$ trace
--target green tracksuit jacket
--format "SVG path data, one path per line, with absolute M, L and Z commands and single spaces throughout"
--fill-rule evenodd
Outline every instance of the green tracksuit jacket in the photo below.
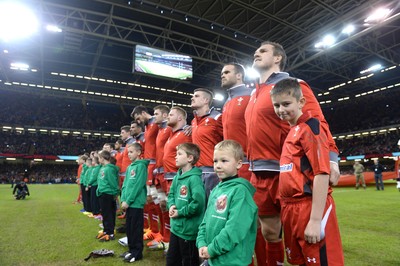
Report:
M 100 196 L 104 194 L 113 195 L 118 195 L 119 191 L 119 185 L 118 178 L 119 168 L 115 165 L 110 163 L 101 167 L 99 172 L 98 179 L 98 187 L 96 193 L 97 196 Z
M 87 174 L 89 167 L 85 164 L 83 164 L 82 171 L 80 177 L 80 184 L 84 185 L 85 187 L 87 182 L 87 180 L 86 182 L 87 178 Z
M 97 165 L 93 167 L 92 166 L 91 174 L 90 172 L 90 177 L 88 179 L 87 186 L 97 186 L 98 184 L 98 180 L 97 182 L 98 177 L 101 167 L 101 165 Z
M 179 237 L 185 240 L 196 240 L 199 226 L 203 218 L 205 207 L 206 197 L 204 185 L 201 179 L 202 170 L 194 166 L 192 169 L 182 174 L 181 168 L 173 180 L 168 197 L 168 204 L 167 202 L 168 209 L 175 204 L 178 212 L 178 217 L 170 219 L 171 231 L 172 232 Z
M 198 248 L 207 246 L 210 257 L 209 264 L 215 266 L 219 265 L 240 266 L 251 264 L 256 237 L 258 209 L 253 199 L 255 189 L 246 179 L 235 177 L 231 177 L 225 179 L 214 188 L 211 193 L 204 218 L 200 226 L 196 244 Z
M 136 160 L 128 166 L 126 172 L 126 176 L 122 187 L 121 202 L 126 202 L 130 208 L 143 208 L 146 202 L 147 192 L 146 183 L 148 175 L 148 170 L 149 160 Z
M 87 169 L 86 173 L 85 171 L 85 184 L 84 182 L 85 187 L 88 187 L 89 185 L 90 179 L 93 172 L 94 167 L 90 166 Z

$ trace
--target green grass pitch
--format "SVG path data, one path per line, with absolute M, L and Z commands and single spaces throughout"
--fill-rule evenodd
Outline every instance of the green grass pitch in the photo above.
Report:
M 101 243 L 94 238 L 99 230 L 98 221 L 87 217 L 79 212 L 83 205 L 71 204 L 77 195 L 78 185 L 30 185 L 31 196 L 24 200 L 18 201 L 13 199 L 10 185 L 0 185 L 0 223 L 1 227 L 0 250 L 0 265 L 126 265 L 118 255 L 127 250 L 115 241 Z M 400 194 L 392 181 L 386 183 L 385 191 L 377 191 L 371 186 L 366 190 L 350 188 L 335 188 L 333 193 L 336 204 L 344 251 L 346 265 L 354 266 L 381 265 L 400 265 Z M 150 251 L 145 247 L 144 259 L 135 263 L 135 265 L 165 265 L 165 258 L 162 251 Z M 92 259 L 87 262 L 83 260 L 91 251 L 102 248 L 113 249 L 117 256 Z M 117 238 L 125 236 L 117 233 Z

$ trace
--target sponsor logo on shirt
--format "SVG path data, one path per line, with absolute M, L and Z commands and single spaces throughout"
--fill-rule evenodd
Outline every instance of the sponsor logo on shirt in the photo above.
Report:
M 180 188 L 180 197 L 185 198 L 186 198 L 188 193 L 188 189 L 186 185 L 182 185 Z
M 284 164 L 280 166 L 280 170 L 281 174 L 283 172 L 291 172 L 293 168 L 293 163 L 288 163 L 290 164 Z
M 222 195 L 218 197 L 215 205 L 216 211 L 216 212 L 220 213 L 224 213 L 226 211 L 227 203 L 227 195 Z
M 130 177 L 133 178 L 134 178 L 136 174 L 133 168 L 130 172 Z

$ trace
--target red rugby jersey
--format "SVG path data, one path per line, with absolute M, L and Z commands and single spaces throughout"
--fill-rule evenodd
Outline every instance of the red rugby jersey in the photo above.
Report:
M 208 166 L 213 167 L 213 160 L 214 146 L 223 140 L 223 131 L 221 118 L 221 113 L 213 110 L 212 107 L 207 115 L 200 117 L 196 115 L 192 121 L 192 141 L 200 147 L 200 158 L 196 166 Z
M 158 168 L 163 166 L 164 149 L 165 145 L 165 144 L 170 136 L 172 131 L 171 127 L 167 126 L 167 122 L 163 122 L 160 126 L 159 124 L 159 129 L 158 134 L 156 140 L 156 163 L 155 167 Z
M 148 123 L 145 127 L 144 140 L 144 159 L 156 159 L 156 140 L 159 128 L 157 124 L 155 123 L 154 122 L 154 118 L 152 117 L 153 118 L 149 119 Z
M 183 133 L 183 129 L 180 129 L 172 133 L 165 144 L 164 148 L 163 165 L 165 174 L 166 173 L 173 172 L 177 172 L 178 169 L 176 165 L 176 159 L 175 161 L 176 153 L 176 147 L 180 144 L 188 142 L 192 142 L 192 140 L 191 136 L 187 136 Z
M 311 118 L 309 114 L 303 114 L 298 120 L 296 125 L 291 128 L 283 146 L 280 162 L 280 168 L 279 191 L 282 198 L 297 198 L 311 195 L 314 177 L 319 174 L 324 174 L 329 175 L 330 171 L 329 146 L 325 132 L 322 128 L 320 123 L 316 118 Z M 328 193 L 332 193 L 330 187 Z
M 257 168 L 253 168 L 253 170 L 279 171 L 279 161 L 282 150 L 282 146 L 289 131 L 289 125 L 286 121 L 282 121 L 275 113 L 270 95 L 270 91 L 277 82 L 285 78 L 289 78 L 289 74 L 282 72 L 271 74 L 266 84 L 259 84 L 253 91 L 245 112 L 246 130 L 248 140 L 247 155 L 252 164 L 255 161 L 263 161 L 261 165 Z M 329 127 L 325 119 L 319 104 L 312 90 L 306 82 L 299 80 L 306 103 L 303 109 L 303 113 L 306 113 L 319 120 L 322 128 L 328 137 L 329 146 L 331 151 L 338 154 L 338 150 L 330 132 Z
M 236 141 L 240 143 L 246 153 L 247 147 L 246 125 L 244 119 L 244 114 L 248 103 L 250 98 L 251 90 L 243 84 L 232 88 L 228 90 L 229 97 L 225 104 L 223 108 L 222 114 L 223 136 L 224 140 L 230 139 Z

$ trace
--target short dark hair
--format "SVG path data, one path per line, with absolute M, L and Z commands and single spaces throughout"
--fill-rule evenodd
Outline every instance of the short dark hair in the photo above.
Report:
M 105 150 L 102 150 L 98 153 L 99 157 L 100 157 L 107 161 L 111 162 L 110 163 L 115 165 L 116 163 L 116 159 L 112 156 L 110 152 Z
M 193 157 L 193 161 L 190 163 L 193 165 L 195 165 L 198 161 L 200 157 L 200 149 L 198 145 L 193 143 L 182 143 L 177 146 L 177 150 L 181 149 L 185 151 L 187 154 L 188 155 L 192 155 Z
M 238 73 L 242 75 L 242 80 L 246 79 L 245 78 L 245 70 L 243 66 L 244 65 L 238 64 L 240 63 L 231 62 L 226 64 L 225 65 L 225 66 L 230 65 L 234 67 L 235 71 L 235 73 Z
M 275 56 L 281 56 L 281 60 L 279 66 L 281 71 L 283 71 L 285 69 L 287 61 L 287 56 L 284 49 L 282 45 L 278 43 L 270 41 L 265 41 L 261 43 L 261 46 L 265 45 L 269 45 L 273 46 L 274 49 L 273 54 Z
M 120 139 L 117 139 L 115 143 L 118 143 L 122 145 L 123 143 L 124 145 L 124 141 L 123 140 L 119 138 Z M 115 148 L 115 145 L 114 146 Z
M 168 106 L 164 105 L 158 105 L 153 108 L 154 112 L 156 110 L 160 110 L 162 114 L 163 113 L 167 113 L 168 114 L 170 110 L 170 108 Z
M 300 84 L 297 79 L 293 78 L 288 78 L 281 80 L 275 84 L 273 88 L 270 92 L 270 95 L 273 96 L 277 95 L 281 95 L 283 94 L 292 96 L 298 100 L 303 96 Z
M 144 125 L 143 124 L 138 122 L 139 121 L 133 121 L 135 120 L 131 121 L 131 126 L 133 124 L 137 124 L 138 127 L 141 128 L 142 132 L 146 131 L 145 130 Z
M 127 132 L 130 132 L 130 125 L 125 125 L 121 127 L 120 130 L 122 131 L 123 130 Z
M 115 149 L 115 144 L 113 143 L 106 143 L 103 145 L 109 146 L 113 149 Z
M 131 117 L 134 118 L 135 115 L 138 115 L 142 113 L 142 112 L 149 113 L 147 108 L 141 105 L 140 105 L 138 106 L 137 106 L 133 109 L 131 113 Z
M 193 91 L 196 92 L 200 91 L 205 93 L 207 98 L 209 99 L 209 106 L 211 106 L 213 101 L 214 96 L 213 92 L 207 89 L 203 88 L 198 88 Z

